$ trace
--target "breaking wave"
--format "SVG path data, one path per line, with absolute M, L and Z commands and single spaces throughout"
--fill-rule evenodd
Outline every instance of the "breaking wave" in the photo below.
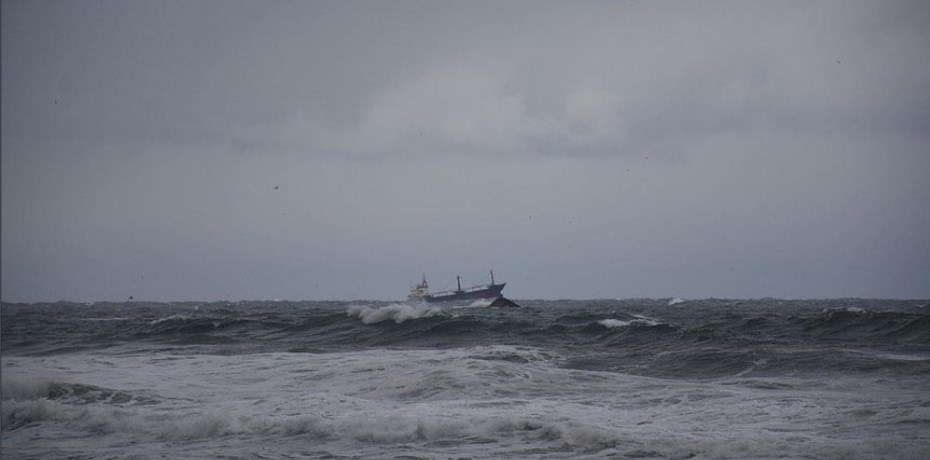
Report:
M 352 305 L 347 308 L 347 315 L 357 317 L 365 324 L 372 324 L 392 320 L 396 323 L 401 323 L 408 320 L 423 318 L 429 318 L 439 316 L 449 316 L 447 312 L 438 307 L 431 307 L 423 305 L 414 305 L 399 303 L 375 308 L 362 305 Z
M 520 442 L 541 441 L 596 452 L 619 442 L 619 435 L 597 427 L 568 422 L 544 421 L 529 417 L 490 416 L 465 419 L 436 416 L 407 415 L 332 417 L 316 414 L 281 416 L 240 415 L 217 413 L 174 415 L 159 415 L 148 411 L 102 407 L 77 407 L 48 400 L 27 401 L 3 401 L 2 429 L 11 431 L 38 424 L 51 423 L 64 424 L 73 430 L 82 430 L 97 436 L 118 433 L 134 436 L 138 440 L 183 441 L 205 440 L 235 436 L 263 435 L 306 438 L 330 441 L 342 439 L 378 445 L 444 441 L 466 444 L 481 438 L 498 441 L 517 438 Z
M 639 315 L 632 315 L 635 317 L 629 320 L 609 319 L 600 320 L 596 323 L 608 328 L 621 328 L 631 326 L 657 326 L 665 324 L 662 321 Z

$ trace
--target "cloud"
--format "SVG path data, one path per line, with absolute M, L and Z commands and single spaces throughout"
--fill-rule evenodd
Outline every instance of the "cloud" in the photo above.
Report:
M 601 154 L 619 151 L 623 146 L 626 130 L 622 114 L 622 100 L 618 94 L 602 83 L 591 81 L 570 82 L 563 87 L 547 87 L 545 95 L 535 94 L 522 87 L 512 67 L 465 62 L 453 62 L 434 66 L 428 70 L 377 92 L 360 110 L 355 122 L 347 126 L 329 126 L 320 117 L 298 114 L 248 132 L 243 138 L 265 139 L 268 144 L 330 154 L 385 157 L 433 154 L 437 152 L 476 155 L 522 155 L 544 153 L 566 153 Z M 540 106 L 532 102 L 542 98 L 555 99 L 555 104 Z
M 355 134 L 363 142 L 358 146 L 364 150 L 388 152 L 415 145 L 422 136 L 427 143 L 459 149 L 490 150 L 523 150 L 527 139 L 542 129 L 541 121 L 527 114 L 523 94 L 507 91 L 507 71 L 464 64 L 458 64 L 437 68 L 378 94 L 364 112 Z
M 835 4 L 776 7 L 714 2 L 705 6 L 671 10 L 661 5 L 562 8 L 557 4 L 544 4 L 520 16 L 520 27 L 511 27 L 500 21 L 482 27 L 482 36 L 464 41 L 459 34 L 439 28 L 429 39 L 444 46 L 417 44 L 409 51 L 440 48 L 447 54 L 425 53 L 418 60 L 407 56 L 403 68 L 386 70 L 384 81 L 360 87 L 334 85 L 331 90 L 345 101 L 337 118 L 331 115 L 334 105 L 308 103 L 282 108 L 282 115 L 242 130 L 240 142 L 317 153 L 373 158 L 431 154 L 506 155 L 633 156 L 678 155 L 687 145 L 721 133 L 778 129 L 786 132 L 843 132 L 850 136 L 869 129 L 903 129 L 917 131 L 928 126 L 921 100 L 909 96 L 930 85 L 926 61 L 910 59 L 927 40 L 903 6 L 886 11 L 868 6 L 837 8 Z
M 674 151 L 709 134 L 779 125 L 785 130 L 904 127 L 917 133 L 928 126 L 924 101 L 913 97 L 930 83 L 927 60 L 914 59 L 930 42 L 922 24 L 929 8 L 904 2 L 885 7 L 862 4 L 839 8 L 833 3 L 767 6 L 724 2 L 682 7 L 659 4 L 533 3 L 533 9 L 513 4 L 496 6 L 490 19 L 486 7 L 402 4 L 395 8 L 356 8 L 344 5 L 287 5 L 268 10 L 246 4 L 220 10 L 182 4 L 166 9 L 140 4 L 88 9 L 62 5 L 51 14 L 25 3 L 6 6 L 4 66 L 4 108 L 19 115 L 6 121 L 9 136 L 62 139 L 68 143 L 122 142 L 228 144 L 236 151 L 258 154 L 280 151 L 374 158 L 440 152 L 467 154 L 651 155 Z

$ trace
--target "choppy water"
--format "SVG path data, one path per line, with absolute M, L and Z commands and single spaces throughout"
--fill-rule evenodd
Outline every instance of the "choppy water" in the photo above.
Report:
M 2 458 L 698 458 L 930 458 L 930 310 L 926 301 L 836 300 L 823 301 L 634 299 L 587 301 L 520 301 L 522 309 L 370 302 L 282 302 L 130 303 L 2 305 L 0 328 L 2 352 Z

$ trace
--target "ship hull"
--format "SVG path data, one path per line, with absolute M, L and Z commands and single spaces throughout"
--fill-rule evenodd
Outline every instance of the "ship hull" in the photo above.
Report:
M 489 285 L 487 288 L 467 291 L 458 291 L 447 294 L 429 295 L 425 296 L 423 300 L 430 303 L 454 301 L 467 300 L 488 299 L 500 296 L 503 289 L 507 283 Z

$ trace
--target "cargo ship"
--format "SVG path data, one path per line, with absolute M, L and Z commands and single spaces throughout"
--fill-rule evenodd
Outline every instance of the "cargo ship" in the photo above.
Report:
M 486 285 L 480 285 L 471 287 L 463 290 L 461 286 L 460 276 L 456 275 L 457 283 L 457 289 L 453 291 L 442 291 L 431 293 L 429 289 L 429 285 L 424 274 L 421 282 L 411 288 L 408 299 L 413 301 L 438 302 L 485 299 L 492 299 L 501 297 L 501 292 L 507 283 L 496 284 L 494 280 L 493 269 L 490 273 L 491 277 L 491 283 Z

